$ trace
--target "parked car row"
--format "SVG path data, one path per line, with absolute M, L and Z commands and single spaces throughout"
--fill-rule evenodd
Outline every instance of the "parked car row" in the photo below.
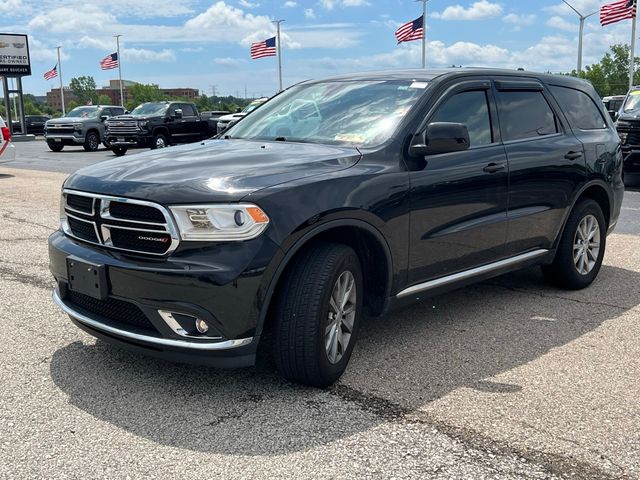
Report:
M 25 118 L 26 133 L 34 135 L 44 135 L 44 127 L 46 122 L 52 118 L 47 115 L 26 115 Z M 21 122 L 16 120 L 12 120 L 12 130 L 14 134 L 22 134 L 22 129 Z

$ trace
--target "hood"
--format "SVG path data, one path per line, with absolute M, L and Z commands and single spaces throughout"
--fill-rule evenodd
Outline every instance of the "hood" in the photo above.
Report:
M 225 115 L 218 118 L 219 121 L 231 121 L 236 120 L 245 116 L 247 114 L 245 113 L 235 113 L 233 114 Z
M 129 120 L 142 121 L 150 120 L 150 119 L 158 117 L 162 117 L 162 115 L 152 116 L 153 115 L 147 116 L 134 116 L 129 114 L 125 114 L 123 115 L 113 116 L 108 119 L 110 122 L 117 121 Z
M 227 140 L 211 140 L 200 143 L 151 151 L 135 155 L 129 155 L 83 168 L 71 176 L 65 183 L 65 187 L 85 191 L 154 201 L 163 204 L 172 204 L 204 202 L 235 202 L 257 190 L 303 178 L 344 169 L 354 166 L 361 157 L 357 148 L 287 142 L 265 142 L 237 139 Z
M 636 109 L 625 112 L 621 112 L 617 119 L 617 120 L 630 121 L 636 120 L 640 120 L 640 109 Z
M 81 123 L 89 121 L 97 121 L 100 119 L 97 117 L 63 117 L 59 118 L 47 120 L 46 124 L 50 125 L 59 124 Z

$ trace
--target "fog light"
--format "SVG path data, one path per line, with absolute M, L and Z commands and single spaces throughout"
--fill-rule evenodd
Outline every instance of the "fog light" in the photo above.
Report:
M 203 320 L 199 319 L 196 319 L 195 324 L 196 328 L 199 333 L 203 334 L 207 332 L 209 328 L 207 323 Z

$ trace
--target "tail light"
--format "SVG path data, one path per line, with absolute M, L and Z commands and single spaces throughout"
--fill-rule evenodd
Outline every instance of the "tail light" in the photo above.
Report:
M 4 126 L 5 127 L 1 127 L 1 129 L 3 141 L 7 142 L 10 141 L 11 137 L 11 135 L 10 131 L 8 127 Z

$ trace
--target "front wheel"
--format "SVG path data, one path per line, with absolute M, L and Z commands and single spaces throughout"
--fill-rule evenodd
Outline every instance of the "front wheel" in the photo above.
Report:
M 360 263 L 357 254 L 347 245 L 331 243 L 320 243 L 295 259 L 281 286 L 275 310 L 275 348 L 276 366 L 281 375 L 289 380 L 314 387 L 325 388 L 338 380 L 347 367 L 356 339 L 359 321 L 362 313 L 363 292 L 363 281 Z
M 63 149 L 64 147 L 65 146 L 59 143 L 51 142 L 48 141 L 47 144 L 50 150 L 51 150 L 54 152 L 61 152 Z
M 587 287 L 594 281 L 600 270 L 606 247 L 606 224 L 602 210 L 598 203 L 591 199 L 584 199 L 577 203 L 570 215 L 559 243 L 557 252 L 552 264 L 543 266 L 543 272 L 548 282 L 564 289 L 575 290 Z
M 100 143 L 100 139 L 98 133 L 92 131 L 87 133 L 83 147 L 84 147 L 85 151 L 93 152 L 98 150 Z
M 117 156 L 121 156 L 125 155 L 128 149 L 125 147 L 113 146 L 112 148 L 112 152 Z
M 169 145 L 167 139 L 165 135 L 161 133 L 155 134 L 152 142 L 151 149 L 154 149 L 165 148 Z

